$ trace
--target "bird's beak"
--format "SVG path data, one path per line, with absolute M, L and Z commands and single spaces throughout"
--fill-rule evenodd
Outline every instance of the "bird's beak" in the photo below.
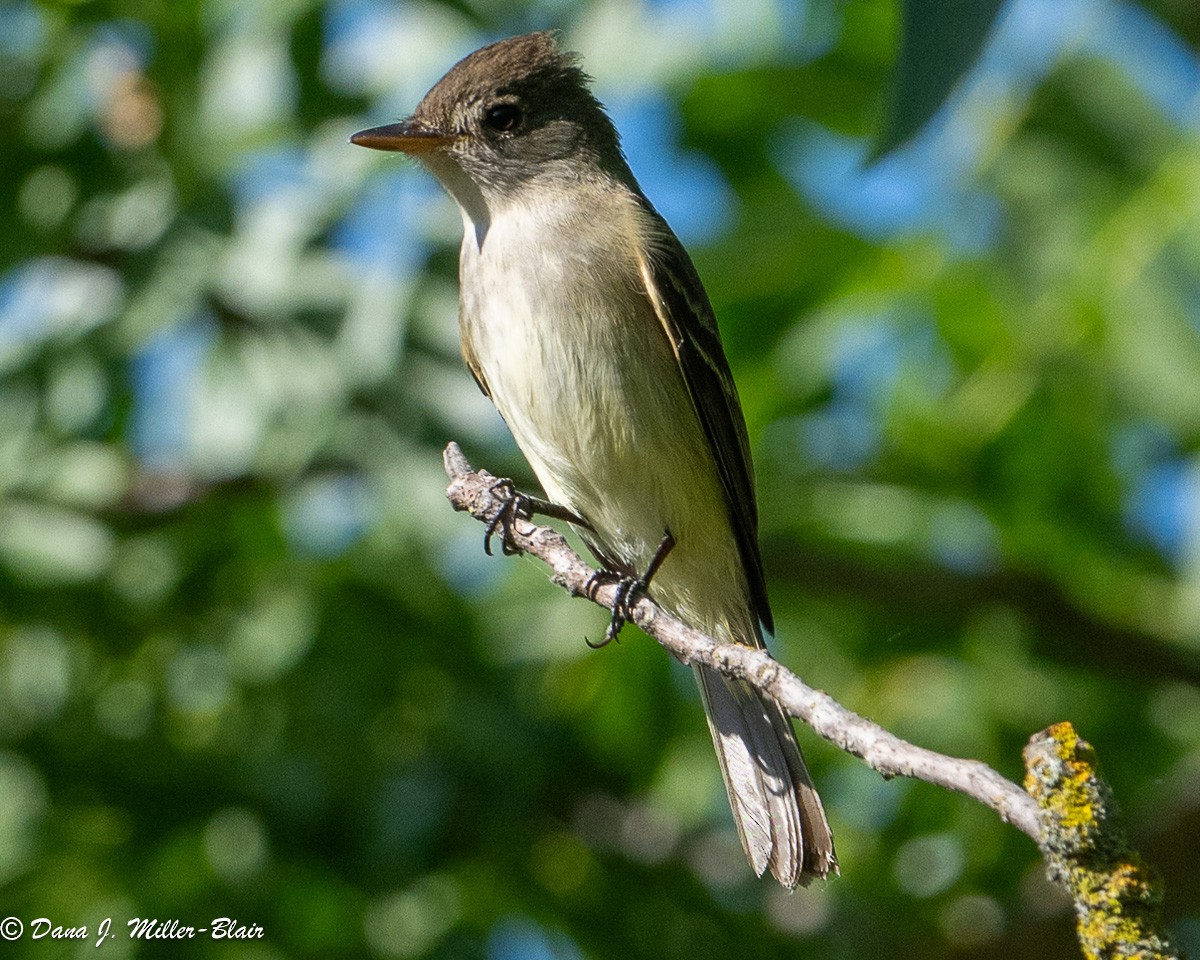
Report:
M 412 155 L 421 155 L 452 143 L 455 137 L 434 129 L 430 129 L 410 119 L 398 123 L 370 128 L 353 134 L 350 138 L 351 143 L 368 148 L 386 151 L 401 152 Z

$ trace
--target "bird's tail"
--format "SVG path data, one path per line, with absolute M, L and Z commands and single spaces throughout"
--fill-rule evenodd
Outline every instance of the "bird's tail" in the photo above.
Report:
M 763 697 L 744 681 L 729 678 L 703 665 L 693 665 L 740 839 L 752 867 L 760 877 L 769 868 L 776 879 L 788 889 L 838 871 L 832 836 L 821 802 L 806 767 L 790 719 L 778 704 Z

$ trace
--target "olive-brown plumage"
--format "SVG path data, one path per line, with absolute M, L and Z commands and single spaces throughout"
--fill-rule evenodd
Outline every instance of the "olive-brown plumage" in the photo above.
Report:
M 621 152 L 616 130 L 591 91 L 575 57 L 559 50 L 551 33 L 535 33 L 490 44 L 459 62 L 430 90 L 408 121 L 355 134 L 357 144 L 415 154 L 456 200 L 463 214 L 464 236 L 460 254 L 460 328 L 464 358 L 481 388 L 496 405 L 549 497 L 588 522 L 579 532 L 608 570 L 634 576 L 646 568 L 668 531 L 676 543 L 652 581 L 650 593 L 665 609 L 722 642 L 762 646 L 761 624 L 772 627 L 758 542 L 752 470 L 744 420 L 708 297 L 684 248 L 642 193 Z M 837 870 L 829 826 L 785 712 L 744 683 L 697 666 L 696 676 L 741 841 L 756 873 L 772 872 L 787 888 Z

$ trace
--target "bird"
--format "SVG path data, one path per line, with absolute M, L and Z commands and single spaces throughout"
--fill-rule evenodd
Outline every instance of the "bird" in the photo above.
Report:
M 467 368 L 501 415 L 549 500 L 565 510 L 606 573 L 619 579 L 626 600 L 644 589 L 661 608 L 720 642 L 760 648 L 773 625 L 758 537 L 758 517 L 747 428 L 710 301 L 688 252 L 642 191 L 623 154 L 615 125 L 595 95 L 577 54 L 561 49 L 555 33 L 543 31 L 498 40 L 462 58 L 433 86 L 406 120 L 357 132 L 352 144 L 415 156 L 458 204 L 464 225 L 459 264 L 461 349 Z M 692 664 L 741 844 L 756 876 L 769 872 L 787 889 L 839 872 L 831 830 L 786 711 L 744 681 Z M 609 636 L 625 618 L 615 605 Z

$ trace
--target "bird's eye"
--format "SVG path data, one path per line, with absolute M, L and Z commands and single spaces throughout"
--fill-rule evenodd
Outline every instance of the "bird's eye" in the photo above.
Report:
M 491 106 L 485 111 L 483 119 L 486 126 L 490 129 L 497 132 L 510 132 L 517 128 L 523 118 L 523 114 L 520 108 L 514 104 L 507 103 Z

